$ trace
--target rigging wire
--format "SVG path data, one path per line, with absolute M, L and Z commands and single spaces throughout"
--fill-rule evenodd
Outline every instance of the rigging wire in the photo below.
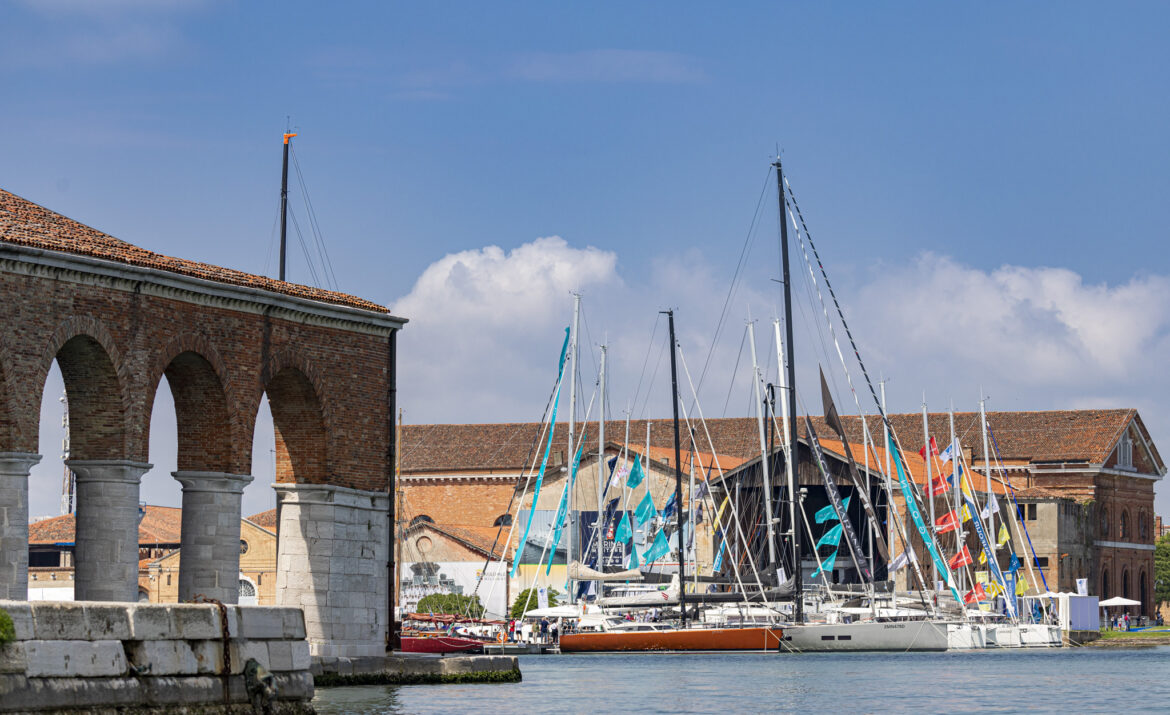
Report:
M 313 281 L 313 285 L 320 287 L 322 284 L 313 265 L 313 261 L 306 244 L 298 221 L 295 214 L 290 207 L 289 214 L 297 237 L 303 252 L 306 259 L 306 263 Z
M 321 263 L 322 274 L 325 278 L 329 288 L 336 290 L 339 286 L 318 220 L 303 175 L 295 149 L 290 145 L 290 153 L 292 157 L 296 175 L 300 186 L 305 203 L 309 222 Z
M 656 317 L 645 355 L 634 396 L 631 402 L 631 411 L 637 404 L 639 395 L 640 395 L 650 355 L 653 348 L 657 330 L 662 318 L 662 314 L 657 312 Z
M 727 409 L 732 395 L 739 370 L 739 366 L 742 359 L 748 333 L 746 325 L 745 326 L 735 365 L 731 374 L 731 381 L 722 411 L 721 417 L 726 417 L 727 413 Z

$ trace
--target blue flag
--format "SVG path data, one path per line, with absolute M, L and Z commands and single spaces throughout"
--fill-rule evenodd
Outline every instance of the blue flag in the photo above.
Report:
M 815 513 L 815 522 L 819 524 L 832 520 L 838 520 L 838 518 L 832 504 L 830 504 Z M 846 497 L 842 502 L 843 508 L 847 509 L 850 497 Z
M 676 496 L 676 492 L 671 492 L 663 509 L 663 518 L 669 518 L 674 514 L 677 503 Z
M 839 523 L 827 531 L 826 531 L 817 543 L 816 548 L 818 549 L 826 545 L 830 545 L 836 548 L 839 544 L 843 529 L 843 525 Z
M 627 479 L 626 486 L 632 489 L 641 484 L 645 476 L 641 465 L 641 459 L 639 458 L 634 460 L 633 466 Z
M 646 563 L 651 563 L 661 558 L 669 553 L 669 546 L 664 534 L 664 530 L 659 530 L 652 544 L 643 556 Z
M 1016 555 L 1017 554 L 1012 553 L 1010 557 L 1009 568 L 1009 573 L 1015 574 L 1022 566 L 1022 564 Z
M 627 564 L 627 569 L 633 569 L 638 568 L 640 564 L 635 544 L 631 540 L 629 558 Z
M 635 512 L 636 520 L 636 524 L 639 528 L 649 521 L 656 513 L 650 493 L 648 491 L 639 504 Z
M 572 462 L 571 475 L 568 483 L 562 494 L 554 522 L 554 530 L 549 553 L 554 555 L 558 545 L 567 514 L 567 504 L 569 493 L 573 488 L 578 471 L 580 460 L 583 454 L 584 443 L 582 442 Z M 553 560 L 551 555 L 546 568 L 546 575 L 550 573 Z
M 617 542 L 624 543 L 629 541 L 632 536 L 632 531 L 629 516 L 629 512 L 623 512 L 623 516 L 615 532 L 615 539 Z
M 835 551 L 824 559 L 821 564 L 812 574 L 810 578 L 814 579 L 823 572 L 826 573 L 830 572 L 834 569 L 836 556 L 838 552 Z

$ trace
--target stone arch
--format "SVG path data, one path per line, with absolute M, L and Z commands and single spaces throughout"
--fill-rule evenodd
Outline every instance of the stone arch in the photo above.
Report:
M 264 391 L 267 395 L 274 426 L 276 457 L 276 482 L 327 483 L 331 475 L 328 460 L 328 414 L 323 396 L 321 376 L 311 363 L 287 352 L 275 355 L 265 372 Z
M 121 459 L 131 456 L 128 441 L 127 417 L 128 411 L 127 387 L 130 382 L 121 356 L 109 331 L 97 320 L 85 317 L 74 317 L 61 324 L 54 332 L 42 355 L 36 382 L 42 393 L 52 360 L 56 359 L 62 375 L 69 404 L 71 458 L 77 460 Z
M 424 514 L 421 514 L 412 518 L 407 528 L 421 524 L 435 524 L 434 519 L 428 515 Z
M 172 341 L 158 356 L 151 371 L 151 380 L 145 404 L 148 427 L 156 391 L 163 376 L 167 379 L 174 401 L 177 426 L 177 470 L 182 471 L 200 471 L 231 472 L 236 450 L 235 436 L 238 432 L 237 418 L 231 408 L 229 373 L 219 354 L 206 339 L 195 335 L 183 335 Z
M 513 518 L 510 513 L 502 514 L 495 519 L 493 526 L 499 527 L 504 526 L 513 526 Z

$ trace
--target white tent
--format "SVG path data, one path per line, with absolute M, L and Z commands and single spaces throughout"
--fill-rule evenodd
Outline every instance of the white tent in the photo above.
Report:
M 1118 596 L 1102 601 L 1100 601 L 1098 605 L 1102 607 L 1127 606 L 1134 606 L 1141 605 L 1141 601 L 1139 601 Z
M 525 611 L 524 618 L 538 618 L 542 617 L 551 618 L 579 618 L 582 614 L 580 606 L 574 605 L 561 605 L 540 609 L 541 608 Z

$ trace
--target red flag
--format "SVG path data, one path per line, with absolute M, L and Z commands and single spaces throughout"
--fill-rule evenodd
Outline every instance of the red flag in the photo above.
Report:
M 955 530 L 960 523 L 957 511 L 951 511 L 935 520 L 936 532 L 940 534 L 949 532 Z
M 985 600 L 987 596 L 982 584 L 976 583 L 974 588 L 964 595 L 964 603 L 970 603 Z
M 948 562 L 948 566 L 952 569 L 956 569 L 973 563 L 972 558 L 967 546 L 965 544 L 962 549 L 953 557 Z
M 940 476 L 932 481 L 928 489 L 928 496 L 935 496 L 939 494 L 949 493 L 950 485 L 946 477 Z
M 932 435 L 929 440 L 930 451 L 933 455 L 938 456 L 939 452 L 934 438 Z M 919 455 L 923 460 L 927 460 L 927 449 L 925 445 L 919 451 Z

